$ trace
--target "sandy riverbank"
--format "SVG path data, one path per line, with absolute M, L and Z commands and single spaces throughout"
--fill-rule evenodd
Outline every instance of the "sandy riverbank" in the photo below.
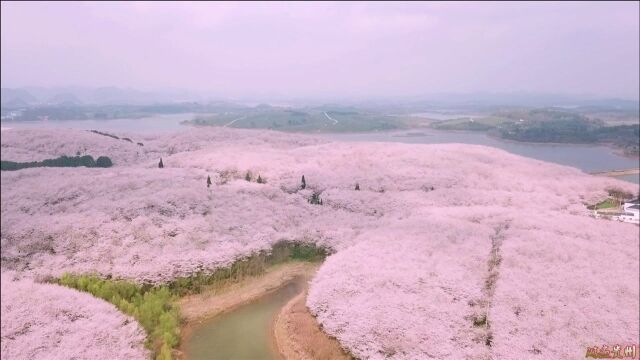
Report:
M 333 360 L 352 359 L 341 347 L 339 343 L 336 339 L 330 337 L 322 331 L 316 320 L 311 314 L 305 304 L 306 303 L 307 289 L 288 302 L 281 310 L 274 324 L 273 332 L 275 337 L 278 350 L 283 358 L 289 360 Z
M 269 268 L 264 275 L 251 277 L 238 282 L 210 288 L 199 294 L 185 296 L 178 301 L 181 310 L 181 314 L 184 324 L 181 329 L 181 344 L 185 344 L 196 326 L 218 315 L 232 311 L 241 306 L 252 302 L 278 289 L 284 285 L 302 276 L 306 288 L 306 284 L 312 277 L 319 267 L 320 263 L 298 262 L 289 262 Z M 184 359 L 184 347 L 176 354 L 179 358 Z
M 595 172 L 591 173 L 592 175 L 603 176 L 615 177 L 620 176 L 638 174 L 640 173 L 640 168 L 633 168 L 631 169 L 617 170 L 602 172 Z
M 251 277 L 236 283 L 229 284 L 224 286 L 207 289 L 199 294 L 185 296 L 178 302 L 183 320 L 187 323 L 199 322 L 229 311 L 255 300 L 276 289 L 298 276 L 306 276 L 310 279 L 319 267 L 319 263 L 297 262 L 290 262 L 269 268 L 264 275 Z

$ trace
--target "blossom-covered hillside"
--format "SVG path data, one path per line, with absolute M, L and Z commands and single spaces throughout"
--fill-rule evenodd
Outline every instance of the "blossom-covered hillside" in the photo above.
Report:
M 77 130 L 2 131 L 2 159 L 28 161 L 40 156 L 74 155 L 77 147 L 57 143 L 80 141 L 89 154 L 114 158 L 113 168 L 34 168 L 2 173 L 2 271 L 15 271 L 26 277 L 57 275 L 67 272 L 93 272 L 141 281 L 162 282 L 203 269 L 214 269 L 283 239 L 307 241 L 328 246 L 336 251 L 321 268 L 309 291 L 308 305 L 325 329 L 358 358 L 471 358 L 582 358 L 587 346 L 631 342 L 638 337 L 638 226 L 591 218 L 584 205 L 606 197 L 606 187 L 615 186 L 637 193 L 633 184 L 586 175 L 579 170 L 520 157 L 492 148 L 460 144 L 422 145 L 379 143 L 334 143 L 301 135 L 213 128 L 157 135 L 123 134 L 145 146 Z M 322 200 L 322 206 L 308 203 L 314 191 Z M 206 177 L 211 176 L 213 185 L 207 188 Z M 307 188 L 299 189 L 304 174 Z M 161 156 L 165 168 L 156 167 Z M 259 174 L 266 184 L 255 183 Z
M 135 320 L 120 313 L 114 306 L 87 294 L 56 285 L 35 283 L 28 279 L 14 279 L 14 274 L 3 271 L 1 279 L 1 314 L 2 318 L 1 337 L 1 359 L 146 359 L 149 353 L 142 347 L 145 337 L 144 332 Z

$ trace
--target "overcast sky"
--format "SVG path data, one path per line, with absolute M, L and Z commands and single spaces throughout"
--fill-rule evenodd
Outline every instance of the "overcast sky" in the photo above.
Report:
M 220 96 L 272 96 L 291 97 L 340 96 L 351 97 L 410 96 L 447 92 L 498 92 L 527 91 L 639 98 L 639 3 L 280 3 L 1 3 L 1 78 L 3 87 L 34 86 L 120 86 L 148 90 L 170 88 L 190 89 Z

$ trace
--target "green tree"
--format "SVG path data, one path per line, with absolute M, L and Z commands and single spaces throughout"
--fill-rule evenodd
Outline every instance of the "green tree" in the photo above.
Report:
M 314 192 L 312 195 L 312 197 L 307 201 L 311 204 L 317 205 L 321 205 L 323 204 L 318 192 Z
M 359 191 L 360 189 L 359 183 L 356 183 L 355 188 L 356 191 Z
M 259 174 L 257 181 L 257 183 L 262 184 L 266 182 L 261 178 L 261 177 Z
M 302 175 L 301 184 L 301 189 L 305 189 L 306 187 L 306 182 L 305 177 L 306 176 Z
M 208 174 L 207 181 L 207 187 L 209 188 L 211 186 L 212 182 L 210 177 Z
M 252 175 L 250 171 L 247 171 L 246 175 L 245 176 L 245 180 L 249 182 L 252 180 Z
M 91 167 L 95 167 L 96 165 L 96 163 L 92 157 L 93 156 L 87 155 L 86 155 L 79 158 L 80 166 Z
M 163 162 L 161 157 L 158 165 L 159 168 L 163 168 L 164 167 Z
M 108 157 L 104 156 L 100 156 L 96 161 L 96 165 L 97 167 L 106 168 L 110 167 L 113 165 L 111 159 Z
M 621 206 L 622 201 L 630 198 L 634 195 L 632 193 L 616 187 L 612 187 L 607 189 L 609 196 L 611 196 L 618 204 L 618 206 Z

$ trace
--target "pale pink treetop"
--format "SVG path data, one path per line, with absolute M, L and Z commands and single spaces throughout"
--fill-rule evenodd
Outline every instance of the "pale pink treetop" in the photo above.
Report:
M 583 356 L 587 346 L 638 339 L 638 226 L 591 218 L 585 205 L 606 198 L 606 188 L 615 186 L 637 193 L 637 186 L 613 179 L 590 176 L 576 169 L 519 157 L 494 148 L 461 144 L 423 145 L 380 143 L 334 143 L 306 136 L 264 131 L 221 129 L 200 129 L 160 135 L 126 135 L 144 147 L 82 131 L 13 130 L 9 141 L 2 137 L 2 160 L 33 154 L 61 155 L 73 150 L 57 143 L 82 140 L 88 154 L 111 156 L 116 166 L 108 169 L 38 168 L 2 173 L 2 267 L 26 276 L 92 272 L 140 281 L 162 282 L 203 269 L 212 270 L 282 240 L 308 241 L 333 248 L 337 253 L 327 259 L 311 286 L 307 304 L 324 328 L 357 357 L 411 359 L 426 358 L 562 358 Z M 324 206 L 311 205 L 306 201 L 314 191 L 321 192 Z M 247 170 L 267 180 L 267 185 L 243 180 Z M 486 314 L 489 326 L 473 326 L 473 318 Z M 307 180 L 308 189 L 298 190 L 302 174 Z M 210 189 L 205 185 L 208 174 L 214 183 Z M 161 156 L 166 168 L 156 168 Z M 353 191 L 357 181 L 362 191 Z
M 142 359 L 150 357 L 143 345 L 145 333 L 134 319 L 119 312 L 113 305 L 85 293 L 56 285 L 36 283 L 29 279 L 13 279 L 17 275 L 12 272 L 2 272 L 1 277 L 1 358 L 9 360 L 64 359 Z

